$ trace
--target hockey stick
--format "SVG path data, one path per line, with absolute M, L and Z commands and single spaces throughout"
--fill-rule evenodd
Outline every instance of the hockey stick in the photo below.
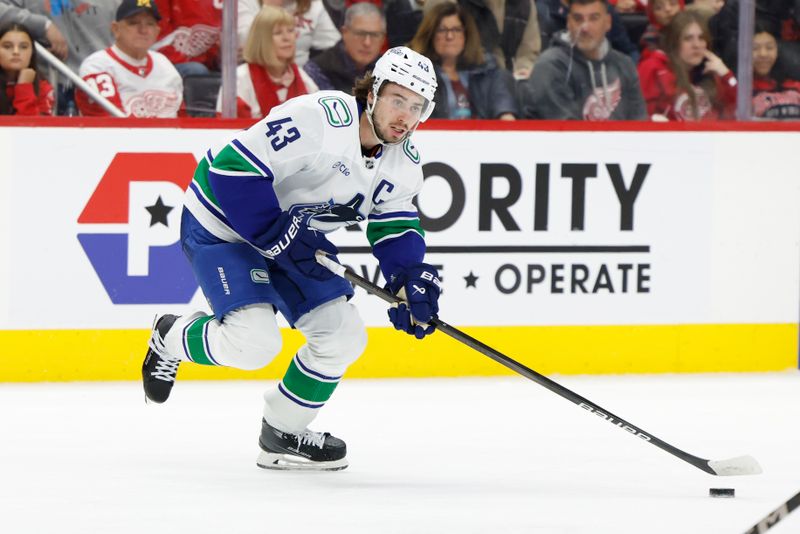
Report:
M 777 508 L 771 512 L 751 528 L 746 531 L 745 534 L 762 534 L 766 532 L 780 521 L 787 516 L 794 510 L 800 506 L 800 491 L 783 503 Z
M 441 320 L 435 317 L 431 322 L 442 332 L 525 377 L 635 436 L 661 449 L 710 474 L 722 476 L 759 474 L 763 471 L 757 461 L 749 455 L 723 460 L 708 460 L 689 454 L 650 434 L 554 381 L 516 361 Z M 389 303 L 398 303 L 402 301 L 399 297 L 383 289 L 357 274 L 351 269 L 333 261 L 321 252 L 317 252 L 317 261 L 331 271 Z

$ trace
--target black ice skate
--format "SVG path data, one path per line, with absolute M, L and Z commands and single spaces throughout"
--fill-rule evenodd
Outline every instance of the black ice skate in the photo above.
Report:
M 180 361 L 168 358 L 164 356 L 166 352 L 164 344 L 164 338 L 179 316 L 167 314 L 156 319 L 154 326 L 147 353 L 142 368 L 142 375 L 144 391 L 148 402 L 159 403 L 165 402 L 169 396 L 174 383 Z
M 262 428 L 259 443 L 261 450 L 256 464 L 261 468 L 283 470 L 308 470 L 329 471 L 340 470 L 349 466 L 346 457 L 346 445 L 344 441 L 327 433 L 314 432 L 307 429 L 297 434 L 293 434 L 278 430 L 262 419 Z

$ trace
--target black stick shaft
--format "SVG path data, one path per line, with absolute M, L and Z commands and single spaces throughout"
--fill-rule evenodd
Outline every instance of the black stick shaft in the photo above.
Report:
M 766 516 L 751 528 L 744 533 L 747 534 L 762 534 L 766 532 L 794 510 L 800 506 L 800 492 L 798 492 Z
M 698 457 L 681 450 L 658 438 L 554 381 L 507 356 L 456 328 L 435 317 L 432 322 L 440 331 L 523 376 L 531 380 L 588 411 L 635 436 L 712 475 L 718 474 L 709 466 L 709 460 Z M 398 303 L 402 301 L 399 297 L 383 289 L 357 274 L 352 269 L 340 267 L 339 271 L 343 271 L 343 278 L 390 303 Z

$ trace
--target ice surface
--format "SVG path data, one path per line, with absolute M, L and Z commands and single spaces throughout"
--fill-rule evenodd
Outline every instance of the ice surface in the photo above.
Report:
M 385 380 L 345 380 L 311 428 L 331 431 L 348 442 L 350 468 L 336 473 L 293 473 L 264 471 L 255 466 L 264 382 L 178 382 L 167 405 L 145 405 L 139 383 L 0 384 L 0 532 L 5 533 L 307 533 L 632 533 L 739 534 L 800 489 L 800 372 L 755 374 L 553 377 L 558 382 L 681 449 L 704 458 L 723 459 L 751 453 L 764 467 L 762 476 L 713 477 L 607 423 L 524 378 Z M 769 531 L 776 534 L 800 533 L 800 509 Z M 711 499 L 709 487 L 735 487 L 735 499 Z

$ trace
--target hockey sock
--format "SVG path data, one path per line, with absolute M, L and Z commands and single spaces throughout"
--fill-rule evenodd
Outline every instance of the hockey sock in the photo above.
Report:
M 327 376 L 313 370 L 306 365 L 295 354 L 284 377 L 278 385 L 279 391 L 290 400 L 301 406 L 314 409 L 322 407 L 331 396 L 343 376 Z
M 221 364 L 212 355 L 208 341 L 208 331 L 209 323 L 214 320 L 214 316 L 207 316 L 203 315 L 193 320 L 183 327 L 183 346 L 184 352 L 192 362 L 204 365 L 220 366 Z

